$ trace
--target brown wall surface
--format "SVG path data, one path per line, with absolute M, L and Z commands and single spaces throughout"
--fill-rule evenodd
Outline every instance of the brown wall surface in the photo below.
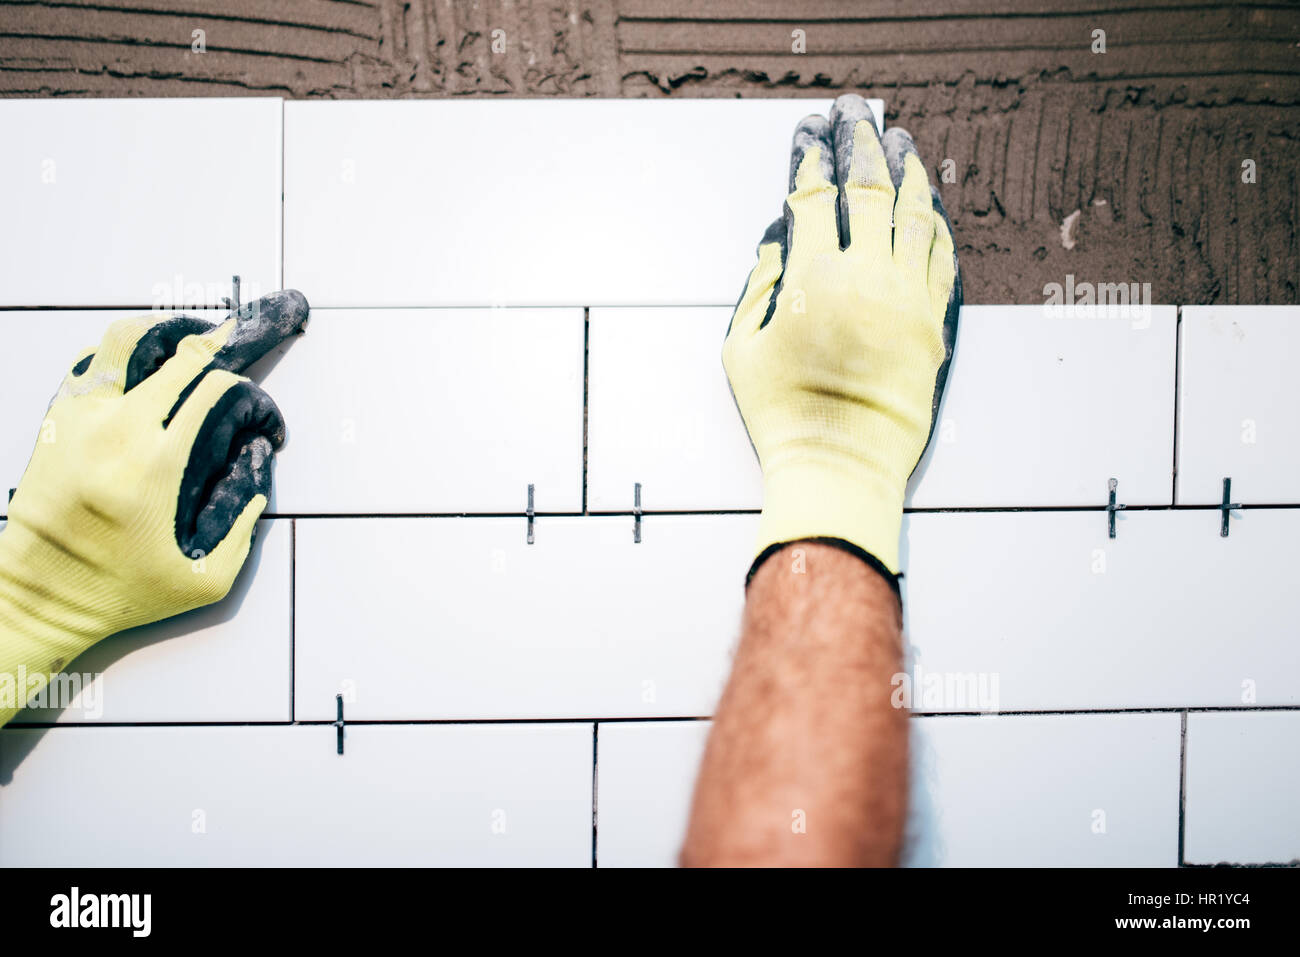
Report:
M 1295 2 L 1202 3 L 1186 0 L 597 0 L 66 0 L 0 3 L 0 96 L 219 96 L 261 94 L 299 98 L 460 96 L 817 97 L 853 90 L 886 100 L 888 124 L 909 128 L 935 176 L 949 159 L 957 180 L 941 187 L 956 229 L 969 303 L 1039 302 L 1049 281 L 1150 282 L 1157 303 L 1296 303 L 1300 261 L 1300 149 L 1300 6 Z M 1061 222 L 1078 210 L 1068 250 Z M 1092 52 L 1096 30 L 1105 31 L 1106 52 Z M 1256 183 L 1242 182 L 1246 160 L 1254 161 Z M 807 52 L 794 52 L 796 30 L 803 31 Z M 193 51 L 195 30 L 203 30 L 204 52 Z M 497 29 L 506 51 L 492 52 Z

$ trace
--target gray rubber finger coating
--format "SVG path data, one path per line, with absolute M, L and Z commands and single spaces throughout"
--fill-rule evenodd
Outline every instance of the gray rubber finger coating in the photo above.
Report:
M 819 149 L 819 167 L 822 175 L 828 182 L 835 183 L 832 134 L 829 122 L 826 117 L 814 114 L 806 117 L 797 125 L 792 141 L 791 156 L 789 171 L 788 192 L 795 191 L 798 171 L 808 151 L 815 147 Z M 787 199 L 783 207 L 785 237 L 782 246 L 782 264 L 786 261 L 787 255 L 793 244 L 794 216 Z M 777 300 L 783 286 L 784 275 L 778 280 L 767 312 L 759 328 L 765 327 L 771 319 L 776 307 Z
M 234 385 L 219 398 L 202 422 L 180 483 L 175 521 L 176 540 L 183 553 L 192 558 L 196 552 L 209 555 L 229 532 L 232 525 L 255 494 L 270 495 L 273 451 L 285 441 L 285 426 L 280 411 L 269 395 L 253 382 L 245 380 Z
M 129 391 L 158 369 L 173 356 L 180 341 L 187 336 L 205 333 L 216 327 L 212 322 L 189 315 L 179 315 L 162 320 L 154 325 L 139 339 L 129 359 L 125 376 L 124 391 Z
M 919 155 L 912 137 L 906 130 L 900 127 L 891 127 L 881 139 L 882 145 L 892 182 L 896 191 L 901 188 L 905 167 L 905 159 L 908 154 Z
M 874 116 L 865 98 L 855 94 L 844 94 L 837 98 L 832 108 L 830 116 L 834 154 L 835 182 L 838 188 L 837 217 L 840 247 L 845 250 L 850 243 L 848 205 L 846 188 L 849 183 L 853 157 L 854 137 L 859 123 L 866 121 L 872 133 L 879 138 L 879 133 Z
M 830 124 L 826 117 L 814 114 L 804 118 L 797 126 L 793 137 L 788 188 L 791 193 L 795 190 L 798 171 L 808 150 L 814 147 L 820 147 L 820 166 L 822 174 L 828 182 L 835 183 L 835 177 L 833 155 L 833 142 Z
M 762 246 L 772 243 L 777 243 L 781 246 L 780 260 L 783 269 L 786 260 L 787 242 L 787 235 L 785 222 L 783 217 L 772 222 L 766 229 L 756 248 L 756 257 Z M 733 314 L 727 328 L 726 335 L 730 334 L 739 306 L 749 289 L 748 278 L 733 308 Z M 775 288 L 769 302 L 767 313 L 759 327 L 764 326 L 775 308 L 776 294 Z M 778 275 L 777 286 L 778 290 L 781 276 Z
M 937 372 L 932 411 L 930 434 L 927 440 L 927 446 L 937 424 L 939 411 L 950 366 L 954 353 L 960 309 L 963 302 L 963 287 L 960 265 L 957 254 L 955 233 L 942 202 L 938 188 L 931 185 L 932 209 L 941 216 L 953 240 L 953 253 L 954 283 L 949 298 L 942 329 L 942 339 L 944 347 L 944 358 Z
M 819 166 L 822 174 L 828 182 L 835 183 L 832 135 L 829 121 L 821 115 L 811 115 L 800 121 L 793 136 L 789 174 L 788 193 L 794 193 L 798 171 L 808 151 L 814 147 L 819 148 Z M 793 247 L 794 218 L 787 199 L 783 209 L 787 235 L 784 249 L 788 250 Z
M 289 289 L 273 293 L 245 305 L 232 315 L 238 322 L 228 341 L 213 357 L 211 367 L 241 373 L 251 365 L 289 337 L 302 331 L 309 317 L 310 307 L 304 295 L 296 290 Z
M 178 494 L 175 527 L 177 544 L 185 555 L 210 554 L 223 540 L 248 503 L 257 495 L 271 496 L 273 453 L 284 442 L 286 433 L 283 419 L 271 396 L 248 380 L 238 383 L 221 396 L 205 416 L 191 451 Z M 204 377 L 217 368 L 239 374 L 289 337 L 302 331 L 309 316 L 309 306 L 303 294 L 287 289 L 251 302 L 232 314 L 236 324 L 224 346 L 220 348 L 208 365 L 182 390 L 164 424 L 168 423 Z

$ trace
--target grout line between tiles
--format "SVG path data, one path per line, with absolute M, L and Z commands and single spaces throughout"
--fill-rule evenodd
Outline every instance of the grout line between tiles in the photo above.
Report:
M 1188 713 L 1184 710 L 1181 714 L 1180 729 L 1180 770 L 1179 793 L 1178 828 L 1177 859 L 1177 866 L 1182 867 L 1186 866 L 1185 855 L 1186 809 L 1186 769 Z
M 588 307 L 550 302 L 516 302 L 507 304 L 486 302 L 465 302 L 456 304 L 383 304 L 379 305 L 355 304 L 312 305 L 312 311 L 370 311 L 393 310 L 420 311 L 452 311 L 479 310 L 484 312 L 506 310 L 572 310 L 578 308 L 638 309 L 643 308 L 666 309 L 689 309 L 712 308 L 734 310 L 735 303 L 677 303 L 646 306 L 640 303 L 596 303 Z M 100 311 L 129 309 L 148 311 L 160 308 L 157 304 L 93 305 L 71 304 L 34 304 L 0 305 L 0 312 L 37 311 Z M 204 305 L 179 304 L 160 307 L 166 309 L 220 309 L 222 304 L 215 303 Z M 283 230 L 281 240 L 281 281 L 283 281 Z M 282 197 L 282 219 L 283 223 L 283 201 Z
M 514 511 L 482 512 L 267 512 L 262 517 L 267 519 L 306 520 L 336 519 L 341 520 L 371 519 L 527 519 L 527 513 Z M 1106 512 L 1104 504 L 1078 506 L 1024 506 L 988 507 L 906 508 L 903 513 L 921 515 L 936 514 L 1049 513 Z M 641 510 L 641 517 L 752 516 L 760 514 L 759 508 L 654 510 Z M 636 511 L 534 511 L 535 518 L 584 518 L 635 517 Z M 1125 512 L 1173 512 L 1218 511 L 1221 506 L 1213 504 L 1189 504 L 1185 505 L 1126 505 Z M 1241 505 L 1238 510 L 1285 510 L 1300 509 L 1300 503 L 1259 503 Z M 0 511 L 0 522 L 8 517 Z
M 483 512 L 266 512 L 266 518 L 325 519 L 422 518 L 458 518 L 475 519 L 498 518 L 526 518 L 528 513 L 520 511 Z M 1106 505 L 1078 505 L 1074 506 L 1026 506 L 905 508 L 904 514 L 1074 513 L 1079 512 L 1106 512 Z M 759 515 L 760 508 L 724 508 L 720 509 L 643 509 L 640 513 L 643 517 Z M 638 514 L 632 510 L 603 510 L 599 511 L 534 511 L 536 518 L 573 518 L 632 517 Z M 1131 504 L 1124 507 L 1126 512 L 1167 512 L 1218 511 L 1221 505 L 1208 504 L 1150 505 Z M 1300 508 L 1299 502 L 1243 504 L 1240 510 L 1286 510 Z
M 1179 442 L 1181 371 L 1182 327 L 1182 308 L 1181 304 L 1176 311 L 1174 370 L 1174 410 L 1173 433 L 1173 457 L 1171 483 L 1171 501 L 1174 507 L 1178 505 L 1177 499 L 1179 459 Z
M 589 444 L 589 372 L 590 350 L 590 309 L 584 306 L 583 315 L 584 336 L 583 343 L 583 427 L 582 450 L 582 515 L 588 515 L 588 466 Z
M 285 281 L 285 272 L 284 268 L 285 254 L 285 146 L 286 142 L 285 127 L 285 100 L 280 98 L 280 147 L 281 151 L 280 182 L 280 237 L 279 288 L 283 290 Z
M 343 520 L 368 519 L 527 519 L 527 513 L 518 511 L 482 512 L 267 512 L 262 517 L 267 519 L 306 520 L 334 519 Z M 905 508 L 903 513 L 921 515 L 936 514 L 1049 513 L 1106 512 L 1105 505 L 1085 505 L 1081 506 L 1024 506 L 990 507 Z M 733 509 L 642 509 L 641 517 L 752 516 L 760 514 L 759 508 L 737 508 Z M 636 511 L 534 511 L 535 518 L 584 518 L 635 517 Z M 1211 504 L 1189 504 L 1185 505 L 1125 505 L 1126 512 L 1174 512 L 1217 511 L 1222 506 Z M 1259 503 L 1241 505 L 1238 510 L 1283 510 L 1300 509 L 1300 503 Z M 0 522 L 8 517 L 0 511 Z
M 592 847 L 591 864 L 592 868 L 598 868 L 598 740 L 599 722 L 593 722 L 593 729 L 592 762 L 593 766 L 592 777 Z
M 186 303 L 162 305 L 155 303 L 147 304 L 128 304 L 91 306 L 87 305 L 18 305 L 0 306 L 0 312 L 96 312 L 127 311 L 147 313 L 155 311 L 170 312 L 181 310 L 189 311 L 230 312 L 226 306 L 216 303 L 204 304 Z
M 296 675 L 296 525 L 296 519 L 290 519 L 290 528 L 291 564 L 290 571 L 290 684 L 289 688 L 290 708 L 290 721 L 296 720 L 296 702 L 295 697 Z
M 1077 709 L 1022 710 L 991 712 L 911 712 L 909 717 L 944 718 L 978 717 L 983 718 L 1016 717 L 1099 716 L 1157 714 L 1228 714 L 1262 712 L 1300 713 L 1300 704 L 1292 705 L 1262 706 Z M 711 715 L 692 716 L 572 716 L 548 718 L 508 717 L 497 718 L 349 719 L 347 725 L 400 726 L 427 725 L 465 726 L 482 725 L 533 725 L 599 723 L 675 723 L 711 721 Z M 334 719 L 295 720 L 288 722 L 279 721 L 171 722 L 34 722 L 0 727 L 0 734 L 23 729 L 191 727 L 333 726 Z

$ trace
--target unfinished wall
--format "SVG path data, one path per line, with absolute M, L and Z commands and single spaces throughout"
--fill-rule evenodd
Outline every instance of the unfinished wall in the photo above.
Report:
M 1156 302 L 1296 303 L 1300 256 L 1296 225 L 1300 208 L 1300 8 L 1296 4 L 1096 0 L 940 0 L 927 4 L 897 0 L 593 0 L 586 2 L 404 0 L 61 0 L 0 4 L 0 95 L 382 97 L 464 95 L 550 96 L 827 96 L 849 89 L 886 99 L 889 123 L 911 129 L 936 177 L 946 168 L 955 180 L 942 186 L 957 232 L 970 302 L 1038 302 L 1044 285 L 1073 273 L 1079 281 L 1150 282 Z M 1105 52 L 1094 52 L 1097 30 L 1105 31 Z M 1078 209 L 1076 224 L 1063 236 L 1062 222 Z M 194 138 L 221 137 L 228 131 L 195 131 Z M 1246 161 L 1252 161 L 1254 182 L 1243 182 Z

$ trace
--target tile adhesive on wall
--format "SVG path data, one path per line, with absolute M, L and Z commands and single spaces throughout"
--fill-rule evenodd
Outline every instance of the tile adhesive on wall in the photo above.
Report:
M 1032 303 L 1069 272 L 1088 281 L 1150 280 L 1158 303 L 1295 303 L 1300 272 L 1300 150 L 1295 149 L 1292 111 L 1300 101 L 1300 8 L 1283 5 L 1144 5 L 1045 0 L 1029 8 L 937 0 L 923 6 L 880 0 L 792 5 L 786 0 L 483 0 L 473 3 L 409 0 L 287 5 L 275 0 L 236 0 L 172 12 L 126 0 L 109 1 L 90 16 L 78 5 L 36 3 L 7 8 L 0 46 L 0 96 L 281 96 L 289 98 L 498 97 L 829 97 L 846 90 L 886 99 L 891 123 L 911 130 L 932 171 L 947 171 L 943 197 L 954 220 L 970 303 Z

